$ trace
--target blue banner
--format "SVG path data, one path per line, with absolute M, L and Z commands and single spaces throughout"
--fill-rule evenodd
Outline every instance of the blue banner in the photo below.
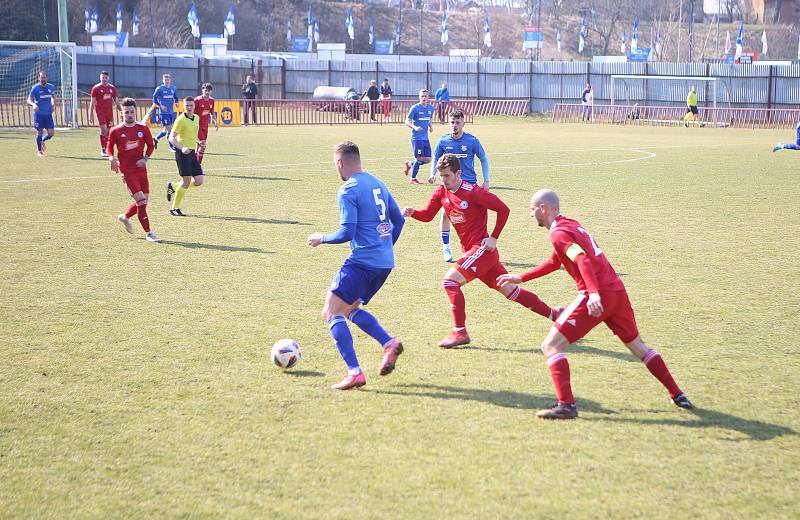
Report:
M 651 48 L 638 47 L 635 51 L 631 49 L 631 52 L 629 56 L 629 60 L 633 62 L 644 62 L 648 61 L 651 53 Z
M 311 40 L 306 36 L 294 36 L 292 39 L 292 52 L 310 52 L 310 46 Z
M 381 54 L 385 55 L 392 54 L 392 40 L 384 40 L 376 39 L 374 46 L 374 54 Z

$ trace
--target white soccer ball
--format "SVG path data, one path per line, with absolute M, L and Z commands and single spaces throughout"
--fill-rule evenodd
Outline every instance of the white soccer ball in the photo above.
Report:
M 281 339 L 273 345 L 271 352 L 271 356 L 274 363 L 280 368 L 287 369 L 294 367 L 299 363 L 301 357 L 300 346 L 294 339 Z

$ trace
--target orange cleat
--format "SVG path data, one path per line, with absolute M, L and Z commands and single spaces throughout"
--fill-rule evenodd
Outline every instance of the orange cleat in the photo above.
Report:
M 453 348 L 457 346 L 468 344 L 471 340 L 465 329 L 461 331 L 451 331 L 447 338 L 443 339 L 439 344 L 440 348 L 448 349 Z
M 365 373 L 361 372 L 356 375 L 352 375 L 348 374 L 345 378 L 338 383 L 331 385 L 331 389 L 340 390 L 347 390 L 360 387 L 366 385 L 366 379 L 364 374 Z

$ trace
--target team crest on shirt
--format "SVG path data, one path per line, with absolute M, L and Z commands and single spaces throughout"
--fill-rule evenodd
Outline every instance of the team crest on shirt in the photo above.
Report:
M 141 138 L 143 137 L 143 133 L 142 132 L 138 132 L 137 135 L 140 139 Z
M 383 222 L 376 226 L 376 229 L 378 233 L 381 237 L 391 234 L 392 226 L 387 222 Z
M 465 145 L 461 145 L 461 150 L 463 151 L 467 151 L 467 146 Z
M 465 220 L 464 214 L 460 212 L 456 211 L 451 211 L 448 215 L 450 220 L 454 224 L 459 224 L 464 222 Z
M 468 202 L 466 200 L 462 200 L 460 203 L 460 205 L 461 209 L 465 209 L 466 210 L 469 206 Z
M 127 137 L 125 133 L 122 133 L 121 136 L 122 138 L 126 138 Z

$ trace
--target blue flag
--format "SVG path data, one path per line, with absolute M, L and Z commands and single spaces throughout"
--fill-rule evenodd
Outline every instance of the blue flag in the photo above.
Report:
M 319 25 L 317 21 L 315 21 L 314 24 L 314 42 L 318 44 L 320 37 L 319 29 Z
M 195 38 L 200 38 L 200 31 L 199 18 L 197 8 L 193 2 L 187 15 L 187 19 L 191 27 L 192 36 Z
M 373 24 L 370 24 L 369 28 L 369 32 L 368 37 L 369 35 L 369 45 L 372 45 L 374 40 L 374 28 Z
M 85 17 L 85 32 L 89 33 L 90 31 L 90 5 L 88 0 L 86 0 L 85 3 L 85 9 L 84 13 Z
M 490 27 L 488 16 L 488 13 L 485 13 L 484 24 L 484 43 L 487 47 L 491 47 L 492 43 Z
M 118 3 L 116 13 L 116 32 L 121 34 L 122 30 L 122 26 L 123 16 L 121 3 Z
M 631 52 L 633 53 L 637 51 L 638 47 L 638 16 L 635 16 L 633 24 L 633 30 L 631 38 Z
M 560 54 L 561 51 L 562 40 L 561 36 L 560 29 L 557 29 L 556 38 L 557 49 Z
M 628 54 L 626 52 L 627 34 L 625 30 L 623 30 L 623 33 L 620 45 L 620 52 L 624 55 Z
M 354 40 L 354 23 L 352 13 L 352 9 L 348 9 L 345 21 L 345 25 L 348 35 L 351 40 Z
M 441 44 L 446 45 L 449 39 L 448 35 L 447 22 L 447 12 L 445 11 L 442 16 L 441 29 Z
M 229 36 L 235 35 L 236 30 L 235 25 L 235 21 L 234 8 L 233 4 L 231 4 L 228 12 L 225 19 L 224 26 L 224 33 Z
M 139 34 L 139 24 L 140 22 L 138 8 L 135 7 L 133 12 L 133 16 L 132 35 L 135 36 Z
M 313 13 L 310 5 L 307 11 L 307 35 L 310 41 L 313 37 L 313 33 L 314 23 Z
M 738 60 L 742 56 L 743 52 L 743 24 L 741 22 L 736 41 L 736 46 L 735 55 L 734 59 Z
M 291 16 L 287 17 L 287 41 L 291 42 L 292 40 L 292 27 Z
M 401 33 L 401 22 L 398 20 L 396 24 L 395 44 L 399 46 L 400 45 Z
M 579 34 L 579 41 L 578 52 L 582 53 L 585 45 L 586 29 L 586 19 L 585 14 L 582 18 L 580 31 Z
M 99 23 L 99 15 L 98 10 L 96 2 L 90 16 L 89 31 L 91 34 L 98 32 L 99 26 L 98 21 Z

